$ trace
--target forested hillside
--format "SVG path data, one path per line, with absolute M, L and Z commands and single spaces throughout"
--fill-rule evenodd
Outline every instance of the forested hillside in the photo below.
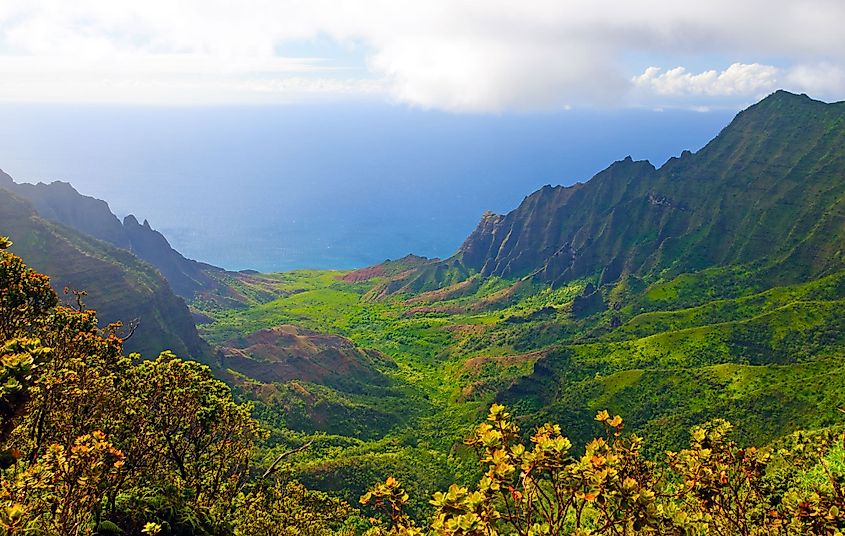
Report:
M 493 403 L 486 420 L 464 442 L 477 453 L 483 474 L 472 488 L 455 485 L 433 495 L 431 517 L 412 507 L 411 497 L 393 476 L 375 485 L 358 500 L 373 516 L 368 518 L 345 501 L 306 488 L 291 478 L 291 466 L 284 461 L 312 447 L 314 440 L 275 455 L 272 462 L 255 462 L 258 445 L 274 442 L 251 416 L 251 405 L 235 403 L 228 388 L 206 366 L 165 352 L 152 361 L 122 356 L 122 340 L 112 328 L 98 329 L 95 311 L 61 308 L 47 277 L 32 271 L 16 256 L 5 251 L 11 243 L 0 237 L 0 380 L 0 531 L 4 534 L 159 534 L 246 535 L 278 534 L 457 535 L 591 533 L 595 534 L 660 533 L 838 533 L 845 525 L 845 501 L 842 494 L 844 436 L 832 430 L 784 438 L 775 449 L 740 448 L 729 439 L 731 425 L 721 419 L 692 429 L 689 447 L 655 464 L 642 456 L 642 439 L 623 434 L 623 419 L 600 410 L 595 418 L 605 432 L 578 452 L 557 425 L 547 424 L 533 431 L 526 447 L 520 429 L 503 406 Z M 402 460 L 409 467 L 419 463 L 411 457 Z
M 134 333 L 127 343 L 127 350 L 154 354 L 166 348 L 197 359 L 209 358 L 212 350 L 199 336 L 189 311 L 183 300 L 175 295 L 159 272 L 127 251 L 41 218 L 29 203 L 0 188 L 0 222 L 4 231 L 18 238 L 13 248 L 15 252 L 26 257 L 34 267 L 52 276 L 52 283 L 64 302 L 70 304 L 76 301 L 73 291 L 84 291 L 83 303 L 98 309 L 105 323 L 122 322 L 121 335 L 126 336 L 134 329 Z

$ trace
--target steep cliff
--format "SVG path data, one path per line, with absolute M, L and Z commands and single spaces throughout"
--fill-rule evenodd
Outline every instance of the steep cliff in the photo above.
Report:
M 184 301 L 173 293 L 170 287 L 157 270 L 128 251 L 118 248 L 59 224 L 48 221 L 37 214 L 30 203 L 0 188 L 0 234 L 9 236 L 13 242 L 12 251 L 23 258 L 31 267 L 50 276 L 52 285 L 68 304 L 74 304 L 73 296 L 64 294 L 64 290 L 83 290 L 88 293 L 84 298 L 84 306 L 97 309 L 102 325 L 120 320 L 127 327 L 137 322 L 137 329 L 126 344 L 127 351 L 139 351 L 148 357 L 156 355 L 164 349 L 170 349 L 182 356 L 200 359 L 210 359 L 211 349 L 198 335 L 192 318 Z

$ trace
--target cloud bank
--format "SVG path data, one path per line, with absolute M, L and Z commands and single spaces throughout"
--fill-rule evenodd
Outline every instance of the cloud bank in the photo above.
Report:
M 282 102 L 317 96 L 374 95 L 417 106 L 464 112 L 559 109 L 572 106 L 742 105 L 778 87 L 810 93 L 823 99 L 845 98 L 845 2 L 838 0 L 716 0 L 694 3 L 660 0 L 531 0 L 524 2 L 493 0 L 360 0 L 353 2 L 318 0 L 147 0 L 143 2 L 112 0 L 4 0 L 0 5 L 0 100 L 186 103 Z

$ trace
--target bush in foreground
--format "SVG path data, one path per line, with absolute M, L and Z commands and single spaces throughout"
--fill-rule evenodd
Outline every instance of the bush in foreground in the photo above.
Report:
M 461 536 L 591 534 L 841 534 L 845 527 L 845 472 L 841 462 L 845 439 L 832 434 L 797 435 L 778 449 L 740 448 L 728 438 L 732 425 L 720 420 L 692 429 L 690 448 L 668 454 L 663 464 L 647 460 L 640 455 L 642 440 L 634 435 L 622 435 L 623 419 L 600 411 L 595 418 L 604 424 L 607 434 L 588 443 L 581 455 L 572 455 L 572 445 L 557 425 L 546 424 L 534 432 L 526 445 L 521 439 L 519 428 L 503 406 L 493 404 L 486 422 L 479 425 L 467 443 L 475 448 L 486 471 L 474 489 L 453 485 L 447 491 L 436 493 L 431 502 L 437 511 L 427 527 L 420 527 L 403 512 L 409 496 L 395 479 L 389 478 L 361 497 L 361 503 L 382 512 L 368 535 L 423 535 Z

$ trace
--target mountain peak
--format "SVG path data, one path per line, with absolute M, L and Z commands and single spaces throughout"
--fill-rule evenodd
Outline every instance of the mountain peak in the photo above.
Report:
M 739 114 L 740 116 L 748 114 L 752 112 L 769 111 L 767 112 L 776 111 L 788 113 L 793 113 L 798 110 L 807 109 L 811 107 L 818 109 L 824 109 L 832 105 L 826 102 L 814 99 L 803 93 L 799 94 L 780 89 L 774 92 L 755 104 L 751 106 Z
M 0 187 L 9 187 L 14 186 L 14 182 L 11 176 L 6 173 L 0 168 Z
M 65 181 L 57 180 L 50 183 L 38 183 L 47 187 L 51 187 L 56 190 L 68 192 L 80 195 L 78 191 L 73 187 L 71 183 Z
M 741 113 L 706 147 L 695 153 L 686 151 L 657 170 L 647 161 L 627 157 L 617 161 L 585 183 L 555 188 L 545 186 L 530 195 L 514 210 L 502 216 L 486 215 L 458 251 L 457 258 L 467 267 L 486 276 L 515 277 L 532 276 L 556 284 L 597 273 L 610 282 L 625 270 L 641 274 L 658 273 L 666 268 L 692 270 L 708 266 L 759 261 L 763 258 L 793 254 L 802 258 L 810 270 L 820 271 L 843 264 L 835 255 L 827 255 L 830 236 L 838 236 L 838 229 L 830 229 L 827 235 L 809 235 L 820 214 L 814 192 L 840 190 L 842 142 L 845 129 L 845 103 L 829 104 L 782 90 L 776 92 Z M 818 252 L 809 246 L 792 253 L 791 236 L 807 236 Z
M 760 101 L 762 103 L 768 101 L 782 101 L 787 102 L 792 101 L 797 102 L 802 101 L 823 102 L 810 98 L 806 93 L 796 94 L 783 89 L 779 89 Z

